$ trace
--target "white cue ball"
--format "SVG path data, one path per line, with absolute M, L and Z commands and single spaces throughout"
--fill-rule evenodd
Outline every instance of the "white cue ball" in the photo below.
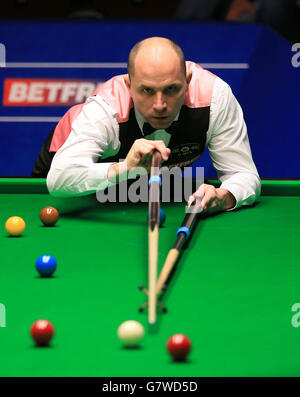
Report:
M 143 325 L 136 321 L 132 320 L 129 320 L 124 322 L 118 327 L 117 334 L 120 341 L 127 347 L 137 347 L 144 336 L 145 332 Z

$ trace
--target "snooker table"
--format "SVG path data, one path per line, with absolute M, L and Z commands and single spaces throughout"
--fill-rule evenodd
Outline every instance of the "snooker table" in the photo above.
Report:
M 140 284 L 147 286 L 147 204 L 112 203 L 100 204 L 93 195 L 74 198 L 55 198 L 48 195 L 44 179 L 0 179 L 1 236 L 0 303 L 5 306 L 6 327 L 0 327 L 0 377 L 9 377 L 225 377 L 300 376 L 300 328 L 292 324 L 292 306 L 300 301 L 300 264 L 299 260 L 300 230 L 300 181 L 263 181 L 260 202 L 252 207 L 210 216 L 201 216 L 187 247 L 184 251 L 163 300 L 169 311 L 164 315 L 159 308 L 156 332 L 148 332 L 147 311 L 139 314 L 138 309 L 145 301 L 145 295 L 137 289 Z M 160 230 L 159 255 L 159 268 L 161 268 L 168 252 L 176 240 L 175 234 L 184 217 L 185 203 L 161 203 L 168 219 Z M 129 319 L 140 321 L 147 331 L 139 349 L 124 349 L 116 334 L 118 325 Z M 187 362 L 174 363 L 165 348 L 167 340 L 173 333 L 184 333 L 191 339 L 193 347 Z M 30 325 L 39 318 L 47 319 L 54 324 L 56 333 L 49 347 L 41 348 L 35 346 L 29 335 Z M 35 268 L 35 261 L 41 254 L 50 254 L 56 258 L 58 266 L 53 278 L 40 278 Z M 6 219 L 14 215 L 22 216 L 26 223 L 26 229 L 22 237 L 8 237 L 4 227 Z M 61 214 L 55 227 L 44 227 L 38 215 L 44 206 L 54 206 Z

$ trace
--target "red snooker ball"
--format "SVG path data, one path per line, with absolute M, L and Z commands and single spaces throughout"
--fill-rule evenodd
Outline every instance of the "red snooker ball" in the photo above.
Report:
M 183 334 L 176 334 L 172 336 L 168 339 L 167 345 L 167 349 L 168 351 L 175 361 L 185 361 L 191 349 L 191 342 L 189 338 Z
M 42 222 L 45 226 L 54 226 L 56 223 L 59 217 L 59 214 L 57 210 L 53 207 L 44 207 L 40 213 L 40 218 Z
M 47 320 L 38 320 L 32 324 L 30 331 L 31 336 L 38 346 L 47 346 L 51 340 L 54 334 L 54 328 L 52 324 Z

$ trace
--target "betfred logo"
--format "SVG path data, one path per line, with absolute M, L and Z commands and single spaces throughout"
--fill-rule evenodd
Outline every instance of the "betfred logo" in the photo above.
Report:
M 86 98 L 92 95 L 92 94 L 100 83 L 101 82 L 64 79 L 31 79 L 8 78 L 4 80 L 3 106 L 68 106 L 85 102 Z

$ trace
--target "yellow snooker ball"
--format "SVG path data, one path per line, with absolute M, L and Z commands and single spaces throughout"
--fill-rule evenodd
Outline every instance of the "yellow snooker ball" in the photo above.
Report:
M 20 236 L 24 231 L 26 226 L 25 222 L 22 218 L 17 216 L 13 216 L 13 217 L 8 218 L 5 224 L 5 228 L 9 235 L 12 236 Z

